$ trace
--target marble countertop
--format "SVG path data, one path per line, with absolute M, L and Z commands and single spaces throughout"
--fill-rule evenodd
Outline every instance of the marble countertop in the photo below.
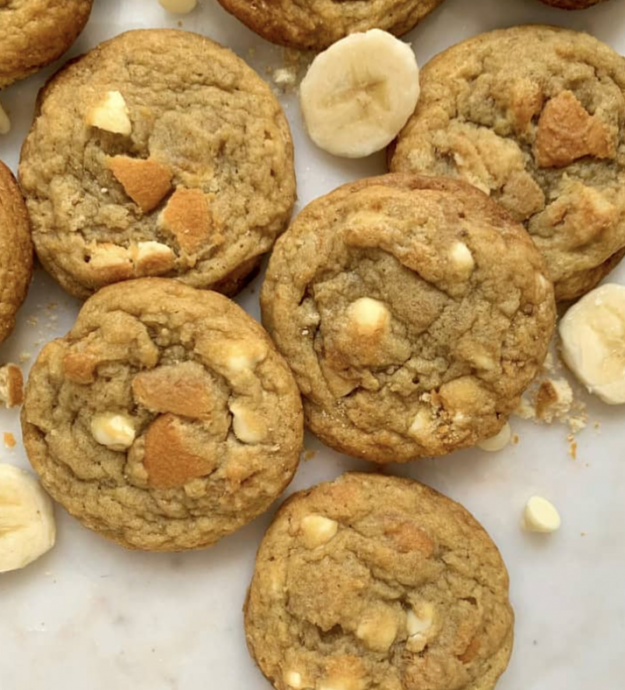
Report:
M 589 687 L 612 690 L 622 687 L 625 674 L 625 590 L 621 579 L 625 564 L 625 408 L 610 408 L 586 396 L 590 425 L 578 436 L 577 460 L 572 460 L 566 425 L 539 426 L 514 418 L 511 424 L 520 441 L 493 455 L 475 449 L 393 470 L 425 481 L 464 504 L 484 525 L 500 547 L 510 571 L 512 598 L 517 616 L 515 652 L 509 668 L 497 690 L 585 690 Z M 66 690 L 197 690 L 265 690 L 270 687 L 253 665 L 245 649 L 241 610 L 257 547 L 271 515 L 264 516 L 208 551 L 165 555 L 128 552 L 92 534 L 57 508 L 58 542 L 55 549 L 28 569 L 0 576 L 0 689 L 62 688 Z M 409 36 L 421 64 L 445 47 L 483 30 L 529 22 L 553 23 L 589 31 L 625 53 L 625 1 L 613 0 L 583 13 L 568 13 L 543 7 L 537 0 L 448 0 Z M 264 76 L 285 64 L 283 51 L 260 40 L 221 9 L 215 0 L 202 0 L 197 11 L 181 19 L 165 13 L 155 0 L 96 0 L 92 21 L 70 54 L 78 54 L 126 28 L 177 26 L 204 33 L 233 48 Z M 14 361 L 28 351 L 27 368 L 44 342 L 68 330 L 79 306 L 39 270 L 16 330 L 0 351 L 2 361 Z M 296 96 L 281 96 L 295 136 L 300 205 L 346 181 L 385 171 L 382 153 L 360 162 L 335 159 L 314 148 L 303 133 Z M 37 91 L 54 67 L 1 93 L 15 126 L 9 137 L 0 138 L 0 157 L 15 168 L 20 144 L 30 125 Z M 305 448 L 316 451 L 314 459 L 304 462 L 287 494 L 364 464 L 341 457 L 308 437 Z M 520 518 L 525 499 L 534 494 L 548 496 L 559 508 L 564 522 L 561 531 L 550 537 L 530 535 L 520 529 Z M 12 431 L 19 441 L 15 449 L 0 449 L 0 461 L 28 467 L 20 436 L 17 411 L 0 412 L 0 431 Z M 237 300 L 258 316 L 258 279 Z M 625 265 L 610 278 L 625 285 Z

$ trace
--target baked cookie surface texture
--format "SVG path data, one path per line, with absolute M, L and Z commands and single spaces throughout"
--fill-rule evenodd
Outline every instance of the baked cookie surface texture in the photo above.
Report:
M 399 36 L 406 33 L 440 4 L 442 0 L 314 0 L 304 2 L 294 0 L 218 0 L 224 7 L 252 30 L 268 40 L 281 45 L 305 49 L 321 50 L 350 33 L 367 31 L 376 27 Z
M 461 506 L 414 480 L 371 474 L 347 474 L 337 480 L 294 495 L 282 506 L 261 545 L 245 610 L 246 635 L 250 651 L 262 671 L 278 690 L 491 690 L 506 667 L 512 650 L 514 615 L 508 599 L 508 573 L 496 547 L 479 523 Z
M 10 170 L 0 160 L 0 342 L 5 340 L 13 329 L 17 312 L 26 297 L 33 270 L 33 252 L 27 211 L 20 191 Z
M 4 88 L 15 81 L 21 79 L 53 62 L 69 49 L 83 29 L 89 19 L 93 0 L 0 0 L 0 88 Z
M 45 346 L 29 376 L 22 416 L 22 427 L 26 451 L 46 490 L 86 526 L 129 548 L 167 551 L 209 546 L 262 513 L 290 481 L 298 465 L 303 429 L 300 398 L 291 374 L 262 328 L 235 304 L 218 293 L 195 290 L 176 281 L 164 279 L 142 279 L 105 288 L 85 304 L 70 334 Z
M 559 300 L 573 300 L 594 287 L 625 254 L 625 61 L 609 47 L 587 34 L 545 26 L 524 26 L 486 33 L 454 46 L 433 59 L 421 72 L 421 97 L 415 113 L 390 151 L 390 168 L 396 171 L 459 176 L 489 194 L 525 225 L 545 258 Z
M 296 195 L 291 135 L 285 116 L 267 84 L 234 53 L 197 34 L 170 30 L 131 31 L 106 42 L 57 74 L 41 93 L 38 113 L 21 155 L 20 178 L 32 219 L 35 248 L 44 266 L 67 291 L 83 299 L 104 285 L 136 277 L 151 276 L 172 277 L 198 288 L 210 288 L 231 296 L 242 287 L 288 222 Z
M 275 246 L 261 293 L 262 320 L 293 371 L 304 398 L 305 419 L 313 434 L 338 451 L 378 462 L 403 462 L 417 457 L 442 455 L 495 435 L 517 405 L 519 397 L 540 368 L 554 327 L 555 313 L 552 284 L 546 279 L 544 263 L 527 233 L 499 207 L 473 186 L 458 180 L 396 174 L 350 183 L 306 206 Z

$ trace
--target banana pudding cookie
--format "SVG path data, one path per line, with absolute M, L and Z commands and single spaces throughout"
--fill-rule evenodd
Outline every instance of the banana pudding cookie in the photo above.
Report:
M 278 44 L 303 49 L 322 50 L 350 33 L 366 31 L 373 28 L 383 29 L 398 36 L 408 32 L 444 0 L 325 0 L 253 0 L 218 0 L 226 9 L 263 38 Z
M 347 474 L 337 480 L 296 494 L 282 506 L 261 545 L 245 609 L 245 626 L 249 650 L 265 676 L 280 690 L 492 690 L 507 666 L 513 645 L 514 614 L 509 602 L 507 570 L 496 547 L 479 523 L 460 505 L 414 480 L 371 474 Z
M 546 279 L 543 261 L 526 232 L 482 192 L 459 180 L 396 174 L 350 183 L 306 206 L 274 248 L 261 296 L 264 323 L 293 371 L 304 398 L 305 418 L 312 432 L 338 451 L 378 462 L 403 462 L 417 457 L 442 455 L 496 435 L 518 403 L 520 396 L 540 368 L 555 324 L 555 308 L 552 284 Z
M 283 113 L 269 86 L 234 53 L 197 34 L 171 30 L 132 31 L 106 42 L 60 72 L 41 92 L 38 112 L 22 152 L 20 179 L 31 215 L 35 248 L 45 268 L 71 293 L 83 299 L 105 285 L 135 277 L 156 276 L 176 278 L 196 288 L 210 288 L 231 296 L 243 286 L 289 221 L 295 197 L 295 181 L 291 135 Z
M 183 550 L 208 546 L 247 523 L 264 511 L 289 483 L 297 467 L 303 434 L 301 402 L 293 376 L 262 328 L 237 305 L 215 292 L 199 291 L 172 280 L 148 278 L 106 287 L 85 303 L 70 334 L 45 346 L 29 376 L 22 416 L 23 437 L 27 453 L 46 490 L 83 524 L 128 548 L 161 551 Z
M 69 49 L 85 26 L 90 15 L 93 0 L 0 0 L 0 89 L 17 80 L 21 79 L 53 62 Z
M 563 9 L 574 10 L 585 9 L 605 1 L 606 0 L 540 0 L 544 3 L 551 6 Z
M 0 343 L 6 339 L 13 329 L 17 312 L 25 299 L 32 275 L 33 263 L 33 252 L 27 211 L 20 191 L 10 170 L 0 160 Z
M 625 254 L 625 61 L 610 48 L 589 35 L 546 26 L 525 26 L 486 33 L 454 46 L 432 60 L 421 72 L 421 97 L 414 114 L 398 138 L 394 151 L 390 151 L 390 168 L 395 171 L 458 176 L 474 184 L 503 205 L 516 220 L 524 223 L 545 258 L 558 300 L 574 300 L 595 286 Z

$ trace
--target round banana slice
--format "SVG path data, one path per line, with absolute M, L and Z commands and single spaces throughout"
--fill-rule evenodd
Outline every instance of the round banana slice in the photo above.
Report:
M 32 474 L 11 465 L 0 464 L 0 573 L 23 568 L 40 557 L 54 546 L 56 531 L 52 501 Z
M 308 134 L 319 147 L 335 155 L 353 158 L 364 157 L 387 146 L 398 134 L 416 107 L 420 92 L 418 64 L 411 47 L 385 31 L 375 29 L 362 33 L 356 33 L 340 40 L 315 58 L 300 87 L 300 102 Z
M 567 365 L 575 375 L 590 391 L 609 404 L 625 404 L 625 285 L 607 284 L 593 290 L 571 307 L 560 322 L 559 329 L 562 346 L 562 355 Z

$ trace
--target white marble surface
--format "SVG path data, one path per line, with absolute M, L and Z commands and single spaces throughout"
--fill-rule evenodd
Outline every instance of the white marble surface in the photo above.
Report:
M 241 608 L 252 570 L 255 550 L 269 519 L 269 514 L 207 552 L 167 555 L 130 553 L 93 535 L 57 508 L 59 536 L 55 550 L 24 571 L 0 576 L 0 689 L 131 690 L 263 690 L 269 687 L 249 659 L 244 645 Z M 512 420 L 521 442 L 496 455 L 469 450 L 438 461 L 427 461 L 396 470 L 425 481 L 465 504 L 481 520 L 501 548 L 511 573 L 513 601 L 517 612 L 516 645 L 511 665 L 497 690 L 585 690 L 590 687 L 608 690 L 622 689 L 625 672 L 625 589 L 621 580 L 625 564 L 625 411 L 588 399 L 590 419 L 601 423 L 597 431 L 592 425 L 579 435 L 578 460 L 569 458 L 565 426 L 547 428 Z M 548 22 L 590 31 L 625 53 L 625 1 L 614 0 L 586 12 L 571 14 L 545 8 L 535 0 L 450 0 L 409 36 L 421 63 L 445 47 L 482 30 L 528 22 Z M 39 271 L 15 333 L 0 351 L 1 360 L 15 360 L 24 350 L 36 355 L 43 342 L 68 330 L 78 306 Z M 315 150 L 302 133 L 296 99 L 283 98 L 295 135 L 300 200 L 302 204 L 349 179 L 383 171 L 383 155 L 359 162 L 340 161 Z M 166 14 L 155 0 L 96 0 L 92 21 L 71 54 L 77 54 L 126 28 L 175 26 L 179 19 Z M 282 51 L 259 40 L 223 11 L 214 0 L 203 0 L 195 13 L 183 19 L 184 28 L 199 31 L 227 44 L 248 60 L 250 47 L 257 47 L 252 63 L 261 72 L 284 65 Z M 21 141 L 29 128 L 36 92 L 51 69 L 3 92 L 1 98 L 15 125 L 10 137 L 0 138 L 0 157 L 15 167 Z M 525 500 L 535 492 L 551 498 L 561 510 L 564 524 L 560 533 L 548 538 L 523 534 L 518 525 Z M 304 462 L 289 492 L 364 464 L 340 457 L 308 438 L 307 447 L 319 451 L 313 461 Z M 0 461 L 29 466 L 20 442 L 13 450 L 0 449 Z M 17 411 L 0 414 L 0 431 L 11 431 L 20 439 Z M 258 281 L 239 300 L 257 316 Z M 610 279 L 625 283 L 624 265 Z M 59 304 L 58 309 L 46 309 L 51 301 Z

